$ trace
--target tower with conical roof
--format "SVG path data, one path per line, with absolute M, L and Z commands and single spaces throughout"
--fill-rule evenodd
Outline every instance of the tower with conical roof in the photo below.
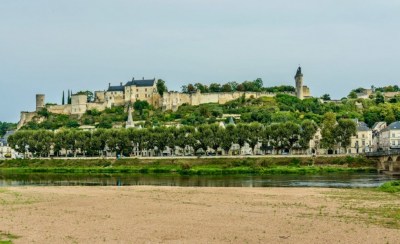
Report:
M 297 70 L 296 74 L 294 78 L 295 78 L 296 86 L 296 94 L 297 98 L 302 99 L 304 98 L 303 93 L 303 76 L 300 65 Z

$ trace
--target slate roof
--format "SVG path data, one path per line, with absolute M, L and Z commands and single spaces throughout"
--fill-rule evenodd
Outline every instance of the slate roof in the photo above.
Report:
M 152 87 L 154 84 L 156 80 L 154 79 L 146 79 L 148 80 L 142 79 L 144 80 L 134 80 L 127 82 L 125 86 L 132 86 L 134 85 L 138 87 Z
M 357 126 L 357 131 L 369 131 L 371 130 L 365 122 L 359 122 Z
M 400 121 L 397 121 L 392 123 L 384 129 L 381 131 L 396 130 L 400 130 Z
M 124 91 L 124 86 L 109 86 L 108 90 L 106 91 Z

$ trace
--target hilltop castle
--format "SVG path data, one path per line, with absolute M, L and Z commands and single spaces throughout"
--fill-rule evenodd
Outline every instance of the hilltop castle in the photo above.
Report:
M 247 98 L 274 97 L 276 93 L 260 92 L 245 92 L 239 91 L 231 92 L 209 93 L 201 93 L 198 91 L 194 93 L 166 92 L 162 96 L 158 93 L 157 86 L 157 78 L 136 80 L 134 78 L 123 85 L 122 81 L 119 85 L 113 86 L 109 83 L 108 89 L 104 91 L 95 91 L 94 96 L 94 101 L 88 102 L 87 94 L 71 94 L 71 104 L 59 105 L 46 105 L 45 100 L 45 94 L 36 94 L 36 111 L 32 112 L 21 112 L 21 117 L 17 128 L 20 128 L 34 118 L 38 112 L 45 108 L 50 112 L 55 114 L 76 115 L 78 116 L 84 114 L 86 111 L 95 109 L 99 111 L 102 111 L 113 106 L 126 106 L 139 100 L 146 101 L 153 106 L 165 110 L 171 110 L 176 111 L 182 104 L 186 104 L 194 106 L 206 103 L 217 103 L 222 104 L 239 98 L 243 96 Z M 299 67 L 295 75 L 296 93 L 289 93 L 296 96 L 300 99 L 310 96 L 310 91 L 308 87 L 303 85 L 303 75 L 301 71 L 301 67 Z

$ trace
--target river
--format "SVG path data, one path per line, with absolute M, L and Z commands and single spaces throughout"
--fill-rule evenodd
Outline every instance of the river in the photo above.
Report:
M 200 187 L 319 187 L 342 188 L 365 188 L 376 187 L 388 181 L 399 178 L 382 174 L 372 173 L 336 173 L 313 175 L 265 175 L 261 176 L 257 175 L 241 175 L 185 176 L 174 174 L 70 174 L 38 173 L 24 174 L 26 173 L 0 173 L 0 186 L 100 186 L 118 186 L 141 185 L 166 186 L 180 186 L 185 187 L 189 186 Z

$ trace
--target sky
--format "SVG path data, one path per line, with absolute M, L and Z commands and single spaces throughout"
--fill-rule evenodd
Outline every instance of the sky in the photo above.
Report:
M 277 1 L 261 0 L 147 0 L 0 0 L 0 121 L 17 122 L 21 111 L 33 111 L 35 107 L 35 93 L 46 94 L 46 102 L 60 104 L 63 90 L 107 90 L 108 83 L 117 84 L 136 78 L 163 78 L 170 90 L 180 90 L 182 85 L 195 82 L 205 83 L 253 80 L 262 77 L 265 86 L 294 85 L 294 76 L 299 63 L 302 67 L 305 85 L 310 87 L 312 95 L 317 97 L 327 93 L 338 99 L 348 94 L 350 90 L 359 87 L 381 86 L 399 83 L 400 35 L 400 0 L 283 0 Z

